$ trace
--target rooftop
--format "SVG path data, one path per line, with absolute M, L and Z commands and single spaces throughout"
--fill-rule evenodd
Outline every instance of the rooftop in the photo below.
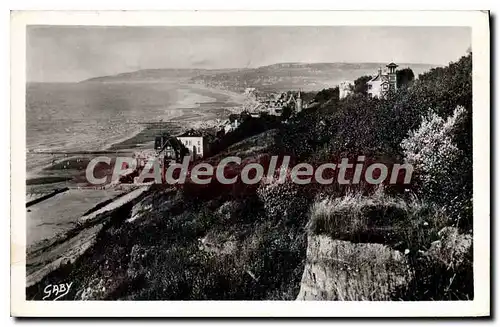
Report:
M 180 137 L 203 137 L 203 134 L 201 132 L 194 130 L 189 130 L 177 136 Z

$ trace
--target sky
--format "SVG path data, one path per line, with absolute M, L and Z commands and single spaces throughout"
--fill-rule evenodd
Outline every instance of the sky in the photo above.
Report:
M 74 82 L 93 77 L 111 75 L 143 69 L 166 68 L 250 68 L 285 62 L 339 62 L 420 63 L 444 65 L 461 57 L 471 45 L 471 30 L 466 27 L 364 27 L 342 26 L 312 27 L 275 26 L 229 27 L 100 27 L 78 26 L 27 26 L 27 82 Z

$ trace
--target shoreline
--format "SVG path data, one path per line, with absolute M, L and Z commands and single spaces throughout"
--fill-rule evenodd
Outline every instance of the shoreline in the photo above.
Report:
M 185 85 L 195 89 L 210 91 L 210 92 L 222 94 L 231 98 L 232 102 L 237 103 L 241 105 L 243 105 L 245 99 L 245 95 L 238 93 L 233 91 L 215 88 L 206 86 L 206 85 L 194 83 L 184 83 L 181 85 Z
M 165 121 L 158 120 L 158 125 L 154 127 L 145 123 L 138 127 L 133 132 L 113 140 L 98 148 L 97 151 L 115 151 L 133 152 L 140 149 L 145 148 L 153 142 L 155 133 L 161 133 L 166 130 L 171 135 L 179 134 L 187 129 L 199 127 L 199 124 L 209 122 L 218 118 L 225 113 L 233 113 L 235 107 L 241 108 L 243 106 L 244 96 L 235 92 L 220 89 L 212 88 L 199 84 L 184 83 L 176 83 L 179 86 L 178 91 L 182 90 L 186 93 L 183 98 L 173 104 L 169 105 L 167 110 L 173 113 L 177 111 L 180 113 Z M 43 183 L 44 179 L 50 181 L 58 178 L 67 180 L 71 178 L 72 172 L 61 169 L 52 169 L 55 167 L 60 166 L 65 163 L 72 167 L 77 160 L 84 160 L 89 156 L 85 155 L 74 155 L 67 157 L 56 157 L 53 161 L 35 169 L 26 172 L 26 178 L 27 184 L 32 188 L 38 185 L 47 185 L 52 183 Z M 222 94 L 222 98 L 216 96 Z M 36 179 L 42 183 L 36 183 Z M 28 151 L 27 155 L 31 155 Z
M 27 243 L 26 248 L 30 257 L 30 265 L 29 274 L 41 278 L 58 266 L 61 254 L 70 251 L 77 246 L 79 234 L 86 233 L 85 240 L 88 241 L 88 237 L 94 238 L 100 228 L 81 229 L 76 223 L 81 213 L 86 212 L 90 209 L 104 205 L 112 205 L 117 194 L 117 190 L 112 189 L 95 192 L 83 189 L 79 190 L 71 187 L 81 185 L 85 172 L 85 168 L 92 155 L 73 155 L 54 159 L 51 163 L 38 168 L 34 171 L 27 172 L 27 200 L 28 194 L 45 193 L 50 194 L 54 189 L 70 187 L 70 191 L 37 203 L 27 209 L 31 227 L 28 231 L 31 241 Z M 146 148 L 151 147 L 154 141 L 154 137 L 165 131 L 172 135 L 181 134 L 186 128 L 196 128 L 198 123 L 203 123 L 227 113 L 227 109 L 240 105 L 243 97 L 235 93 L 191 84 L 179 84 L 180 96 L 179 101 L 169 106 L 167 110 L 179 110 L 180 115 L 167 121 L 161 121 L 143 124 L 132 133 L 113 140 L 98 150 L 103 151 L 110 151 L 109 157 Z M 55 248 L 50 245 L 65 235 L 72 235 L 67 240 Z M 43 264 L 40 270 L 35 267 L 37 262 Z M 74 260 L 83 252 L 73 253 Z M 120 154 L 112 154 L 113 150 Z

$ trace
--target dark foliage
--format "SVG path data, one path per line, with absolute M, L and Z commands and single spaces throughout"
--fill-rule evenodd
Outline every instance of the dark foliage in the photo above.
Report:
M 253 118 L 249 116 L 245 116 L 245 118 L 239 127 L 235 130 L 227 134 L 216 140 L 211 143 L 210 148 L 210 155 L 214 155 L 226 149 L 230 146 L 247 138 L 261 133 L 271 129 L 277 128 L 281 125 L 280 121 L 280 117 L 269 115 L 263 115 L 258 118 Z
M 290 105 L 288 104 L 284 106 L 282 111 L 281 118 L 282 120 L 286 120 L 290 118 L 294 113 L 295 111 L 293 107 Z
M 335 87 L 335 88 L 324 89 L 317 93 L 315 97 L 314 98 L 314 102 L 324 103 L 329 100 L 339 99 L 339 87 Z
M 365 75 L 367 76 L 362 76 L 358 78 L 354 81 L 354 90 L 353 88 L 354 93 L 365 95 L 367 94 L 368 87 L 367 82 L 371 80 L 373 76 L 369 76 Z
M 414 80 L 415 77 L 413 71 L 409 67 L 397 71 L 396 74 L 398 88 L 406 88 L 411 85 Z

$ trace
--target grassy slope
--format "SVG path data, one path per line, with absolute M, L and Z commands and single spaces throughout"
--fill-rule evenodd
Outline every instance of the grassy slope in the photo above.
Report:
M 183 190 L 175 191 L 154 190 L 135 206 L 125 206 L 104 217 L 105 226 L 98 236 L 95 245 L 72 265 L 52 273 L 40 283 L 27 291 L 28 298 L 41 298 L 44 285 L 52 281 L 69 280 L 75 281 L 74 291 L 66 298 L 115 299 L 119 298 L 138 299 L 292 299 L 296 296 L 303 268 L 303 259 L 305 255 L 305 232 L 299 228 L 290 229 L 287 234 L 283 234 L 284 227 L 282 219 L 267 220 L 266 213 L 255 192 L 255 188 L 246 190 L 238 187 L 214 191 L 216 184 L 203 189 L 186 186 Z M 239 154 L 243 148 L 246 153 L 258 143 L 259 148 L 251 154 L 257 158 L 262 152 L 270 150 L 262 145 L 268 144 L 274 132 L 269 131 L 234 145 L 225 152 L 229 154 Z M 123 222 L 132 216 L 134 210 L 137 216 L 133 223 Z M 205 237 L 211 239 L 205 244 L 200 241 Z M 230 245 L 231 251 L 220 250 Z M 81 289 L 89 290 L 82 294 Z

